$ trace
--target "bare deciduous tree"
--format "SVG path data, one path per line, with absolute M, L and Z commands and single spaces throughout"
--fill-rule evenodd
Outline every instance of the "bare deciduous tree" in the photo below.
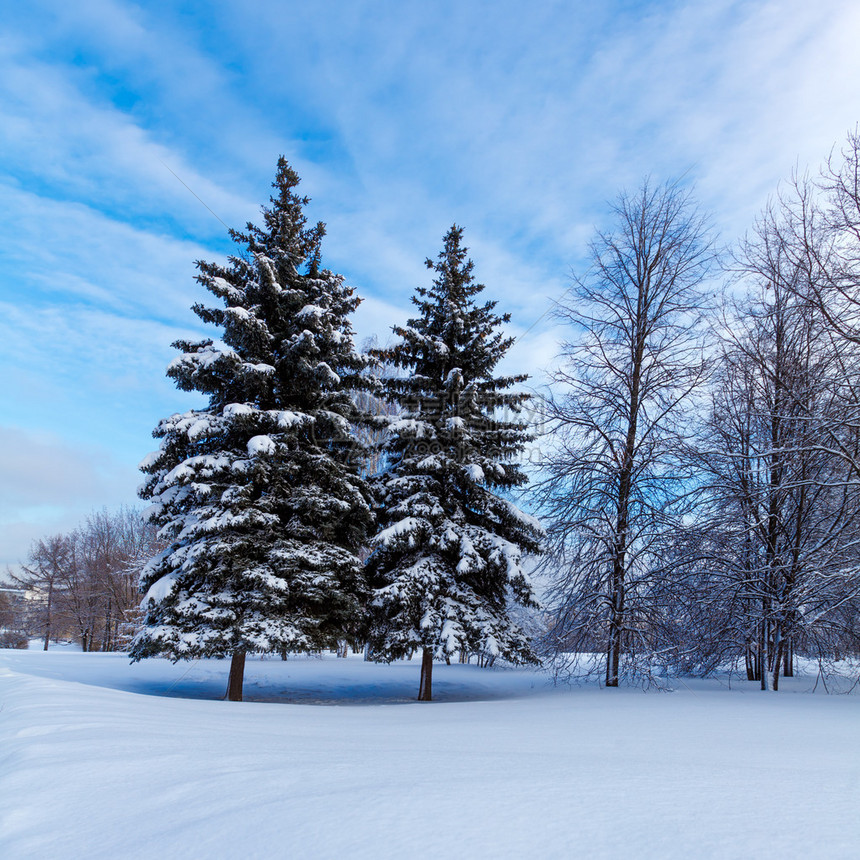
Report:
M 22 625 L 32 633 L 37 634 L 43 639 L 43 650 L 48 650 L 50 640 L 58 633 L 57 604 L 63 572 L 69 561 L 69 538 L 63 535 L 55 535 L 32 543 L 27 565 L 22 565 L 22 573 L 11 575 L 12 582 L 24 590 L 26 601 L 20 606 L 23 613 Z
M 660 608 L 651 600 L 655 585 L 669 574 L 661 556 L 668 535 L 682 520 L 690 476 L 682 455 L 686 440 L 687 408 L 706 375 L 700 322 L 708 301 L 702 287 L 715 255 L 707 226 L 688 193 L 675 184 L 655 186 L 646 181 L 635 194 L 621 194 L 614 208 L 614 232 L 598 233 L 590 248 L 592 266 L 587 274 L 575 277 L 574 298 L 558 306 L 558 316 L 580 336 L 564 345 L 561 367 L 551 376 L 556 389 L 547 402 L 549 425 L 553 432 L 538 493 L 553 548 L 547 565 L 554 573 L 555 618 L 551 636 L 556 651 L 605 651 L 605 685 L 618 686 L 623 655 L 653 644 L 652 631 L 660 622 Z
M 127 644 L 130 625 L 138 613 L 140 599 L 137 583 L 141 566 L 157 550 L 158 542 L 154 527 L 142 520 L 138 511 L 129 507 L 112 513 L 105 510 L 93 513 L 81 527 L 67 534 L 56 535 L 34 542 L 27 562 L 20 573 L 12 576 L 13 581 L 26 591 L 27 599 L 21 603 L 25 626 L 43 639 L 45 651 L 52 639 L 69 636 L 78 640 L 83 650 L 114 650 Z
M 850 292 L 845 240 L 833 231 L 845 228 L 843 217 L 821 209 L 810 183 L 798 180 L 763 214 L 752 236 L 743 243 L 736 263 L 748 293 L 725 327 L 726 337 L 701 468 L 711 476 L 706 512 L 699 522 L 709 548 L 707 586 L 698 585 L 720 627 L 713 652 L 729 656 L 744 652 L 748 679 L 760 681 L 762 689 L 778 688 L 780 672 L 792 674 L 795 647 L 817 655 L 832 655 L 853 636 L 846 621 L 856 609 L 860 544 L 860 491 L 857 374 L 860 364 L 853 333 L 852 304 L 859 296 Z

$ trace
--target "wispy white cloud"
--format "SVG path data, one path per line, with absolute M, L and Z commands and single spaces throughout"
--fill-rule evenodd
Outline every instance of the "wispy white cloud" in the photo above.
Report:
M 5 172 L 40 190 L 46 196 L 84 201 L 119 221 L 153 220 L 176 231 L 192 228 L 211 236 L 224 230 L 170 173 L 172 169 L 212 210 L 229 223 L 242 223 L 256 213 L 258 205 L 223 187 L 191 164 L 179 148 L 168 146 L 164 129 L 159 135 L 140 126 L 132 116 L 109 105 L 96 103 L 84 95 L 78 78 L 87 74 L 37 61 L 5 57 L 0 78 L 0 146 Z
M 204 399 L 177 391 L 164 375 L 164 367 L 174 355 L 168 344 L 180 337 L 193 337 L 195 332 L 146 319 L 136 319 L 82 307 L 19 308 L 0 301 L 0 363 L 4 367 L 3 396 L 0 406 L 0 423 L 23 427 L 35 432 L 41 428 L 78 444 L 101 444 L 111 451 L 117 460 L 134 465 L 152 447 L 151 430 L 163 415 L 202 405 Z
M 188 309 L 197 294 L 193 280 L 195 259 L 212 257 L 211 251 L 197 243 L 163 233 L 156 233 L 112 218 L 80 202 L 55 200 L 0 183 L 0 250 L 4 263 L 0 276 L 0 288 L 21 305 L 50 301 L 55 303 L 82 302 L 131 315 L 175 320 L 189 317 Z
M 593 223 L 605 221 L 605 201 L 649 172 L 657 180 L 686 174 L 728 241 L 742 231 L 795 162 L 815 165 L 860 117 L 859 5 L 843 0 L 603 2 L 531 4 L 505 1 L 396 4 L 329 2 L 298 4 L 215 2 L 202 14 L 164 2 L 38 0 L 9 9 L 0 48 L 0 349 L 4 387 L 0 421 L 20 432 L 49 432 L 34 450 L 90 444 L 129 469 L 150 443 L 148 432 L 160 416 L 191 403 L 162 376 L 171 341 L 197 325 L 187 306 L 203 297 L 193 278 L 193 260 L 229 252 L 222 225 L 165 169 L 164 162 L 229 225 L 257 217 L 278 153 L 286 153 L 304 179 L 302 190 L 313 198 L 309 215 L 328 221 L 327 261 L 367 298 L 355 318 L 358 335 L 388 337 L 391 325 L 408 317 L 413 288 L 430 280 L 423 258 L 434 257 L 451 222 L 460 223 L 487 295 L 513 314 L 511 333 L 521 334 L 568 285 L 570 266 L 581 267 Z M 536 371 L 553 356 L 558 333 L 546 319 L 515 344 L 504 369 Z M 92 482 L 106 496 L 119 488 Z

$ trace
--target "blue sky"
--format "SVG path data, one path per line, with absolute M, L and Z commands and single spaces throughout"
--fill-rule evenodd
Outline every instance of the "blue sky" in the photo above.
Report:
M 129 3 L 122 0 L 76 0 L 75 4 L 36 1 L 6 5 L 0 40 L 0 529 L 0 566 L 22 559 L 32 538 L 71 527 L 96 506 L 135 502 L 136 464 L 154 445 L 149 433 L 160 417 L 198 404 L 163 377 L 173 339 L 201 331 L 189 306 L 201 298 L 192 261 L 222 257 L 231 250 L 222 222 L 241 227 L 268 197 L 277 157 L 283 152 L 302 176 L 312 218 L 327 221 L 326 265 L 343 273 L 366 299 L 355 319 L 359 336 L 386 335 L 391 324 L 405 319 L 413 287 L 428 282 L 423 259 L 436 254 L 449 224 L 460 223 L 488 295 L 513 314 L 513 333 L 526 330 L 568 286 L 571 268 L 581 265 L 593 226 L 606 223 L 607 201 L 648 174 L 658 181 L 684 175 L 727 244 L 738 238 L 794 166 L 814 168 L 860 119 L 860 5 L 848 0 L 753 2 L 406 2 Z M 557 333 L 544 321 L 515 345 L 508 366 L 539 374 L 555 354 Z M 217 215 L 217 219 L 178 181 L 174 173 Z

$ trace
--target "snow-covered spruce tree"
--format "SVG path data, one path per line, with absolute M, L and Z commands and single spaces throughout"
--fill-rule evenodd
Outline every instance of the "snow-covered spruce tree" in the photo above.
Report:
M 363 569 L 357 554 L 370 535 L 372 519 L 369 488 L 357 472 L 361 454 L 350 432 L 351 423 L 362 420 L 350 392 L 368 384 L 362 370 L 368 360 L 356 353 L 349 316 L 360 302 L 340 276 L 320 267 L 321 224 L 307 228 L 303 208 L 308 201 L 294 192 L 299 176 L 280 158 L 270 208 L 263 208 L 264 226 L 230 234 L 244 252 L 229 259 L 227 267 L 199 261 L 197 278 L 225 307 L 193 306 L 202 321 L 220 327 L 222 341 L 176 342 L 181 353 L 166 370 L 180 389 L 208 394 L 209 407 L 172 416 L 160 422 L 153 435 L 161 440 L 160 449 L 145 459 L 140 468 L 149 475 L 139 494 L 153 503 L 147 513 L 170 545 L 146 565 L 140 581 L 148 614 L 131 650 L 133 659 L 162 654 L 174 659 L 232 655 L 227 698 L 241 700 L 245 652 L 307 651 L 327 646 L 358 621 L 363 592 Z
M 401 340 L 390 348 L 376 351 L 376 358 L 406 372 L 384 379 L 385 398 L 400 409 L 390 421 L 386 452 L 389 468 L 378 478 L 380 530 L 374 538 L 368 565 L 373 625 L 369 643 L 373 659 L 391 661 L 423 648 L 419 700 L 431 700 L 433 659 L 464 649 L 521 662 L 533 660 L 527 637 L 508 614 L 512 604 L 535 605 L 532 588 L 522 566 L 523 553 L 538 553 L 543 531 L 538 523 L 501 495 L 527 480 L 516 460 L 531 437 L 518 415 L 529 395 L 508 390 L 527 376 L 493 377 L 493 370 L 513 342 L 498 330 L 510 317 L 494 314 L 495 301 L 477 305 L 474 297 L 485 288 L 472 277 L 473 264 L 461 244 L 462 229 L 454 225 L 447 234 L 438 260 L 425 263 L 438 274 L 430 288 L 419 287 L 413 301 L 420 315 L 393 331 Z

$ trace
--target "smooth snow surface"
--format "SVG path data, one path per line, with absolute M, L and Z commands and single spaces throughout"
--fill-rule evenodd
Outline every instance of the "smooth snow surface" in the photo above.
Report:
M 856 858 L 860 850 L 860 696 L 805 694 L 810 679 L 793 679 L 781 693 L 762 693 L 746 682 L 678 682 L 677 693 L 548 687 L 544 676 L 530 671 L 435 665 L 433 703 L 417 703 L 418 662 L 376 666 L 355 658 L 248 659 L 244 703 L 221 702 L 228 666 L 223 660 L 180 663 L 152 660 L 130 666 L 125 655 L 58 652 L 0 651 L 0 855 L 7 860 L 22 858 L 592 858 Z

